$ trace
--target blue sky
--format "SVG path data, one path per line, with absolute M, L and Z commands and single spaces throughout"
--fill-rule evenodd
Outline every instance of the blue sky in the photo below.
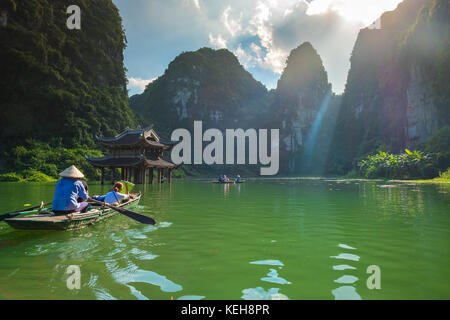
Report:
M 401 0 L 132 0 L 113 0 L 121 14 L 128 42 L 125 52 L 125 65 L 127 69 L 128 87 L 130 95 L 142 92 L 146 84 L 163 74 L 168 65 L 176 56 L 185 51 L 194 51 L 202 47 L 227 48 L 237 56 L 240 62 L 257 80 L 262 82 L 268 89 L 275 88 L 290 51 L 306 41 L 311 42 L 321 56 L 334 92 L 341 93 L 344 89 L 348 70 L 350 66 L 349 58 L 359 30 L 371 24 L 385 11 L 394 9 Z

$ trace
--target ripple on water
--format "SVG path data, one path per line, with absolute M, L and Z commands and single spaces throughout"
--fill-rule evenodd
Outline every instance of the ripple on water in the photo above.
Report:
M 149 252 L 137 248 L 133 248 L 129 253 L 141 260 L 152 260 L 158 257 L 160 256 L 158 255 L 149 253 Z
M 290 284 L 290 282 L 285 279 L 278 276 L 278 272 L 274 269 L 270 269 L 270 271 L 267 275 L 267 277 L 264 277 L 260 279 L 263 281 L 272 283 L 283 284 Z
M 183 289 L 181 285 L 175 283 L 164 276 L 152 271 L 140 269 L 138 266 L 130 262 L 128 264 L 125 268 L 119 268 L 116 261 L 105 261 L 107 269 L 110 273 L 113 278 L 119 283 L 125 285 L 130 288 L 132 294 L 139 299 L 145 299 L 147 298 L 139 291 L 134 288 L 130 283 L 145 283 L 153 285 L 160 287 L 161 291 L 166 292 L 177 292 Z
M 251 288 L 242 290 L 243 294 L 241 298 L 245 300 L 289 300 L 289 299 L 286 295 L 279 293 L 279 288 L 272 288 L 268 289 L 268 291 L 265 290 L 261 287 L 257 287 L 255 288 Z
M 136 229 L 129 229 L 124 231 L 125 235 L 129 238 L 127 239 L 136 239 L 138 240 L 147 239 L 147 237 L 142 230 Z
M 343 264 L 345 265 L 341 265 L 333 266 L 333 270 L 345 270 L 349 269 L 356 270 L 356 268 L 352 266 L 347 265 Z
M 344 249 L 356 250 L 356 248 L 349 246 L 345 244 L 339 244 L 338 246 Z
M 358 279 L 358 278 L 354 276 L 350 275 L 346 275 L 342 276 L 336 280 L 334 280 L 334 282 L 342 284 L 352 284 L 359 280 Z
M 356 255 L 352 254 L 345 253 L 341 253 L 337 256 L 330 256 L 331 258 L 347 260 L 355 261 L 359 261 L 360 257 Z
M 336 300 L 361 300 L 361 296 L 357 293 L 355 288 L 352 286 L 342 286 L 338 288 L 331 291 Z
M 119 300 L 113 296 L 108 292 L 104 289 L 100 289 L 96 288 L 95 291 L 95 295 L 98 300 Z
M 243 295 L 242 298 L 246 300 L 288 300 L 288 297 L 286 295 L 279 293 L 279 288 L 271 288 L 267 291 L 260 287 L 250 288 L 242 290 Z M 279 284 L 283 285 L 288 284 L 292 284 L 284 278 L 279 277 L 278 273 L 276 269 L 270 268 L 268 273 L 266 277 L 261 278 L 262 281 L 266 282 Z M 249 264 L 261 265 L 278 266 L 280 270 L 284 265 L 280 260 L 265 260 L 253 261 Z
M 333 283 L 344 284 L 344 286 L 339 287 L 331 291 L 336 300 L 361 300 L 361 298 L 357 292 L 356 293 L 356 288 L 352 285 L 359 280 L 356 276 L 350 275 L 343 275 L 336 279 Z M 330 256 L 330 258 L 346 260 L 355 261 L 359 261 L 360 257 L 358 255 L 346 253 L 341 253 L 336 256 Z M 355 270 L 357 268 L 349 265 L 343 264 L 333 266 L 333 270 L 341 271 L 344 270 Z M 338 243 L 338 247 L 349 250 L 356 250 L 358 249 L 342 243 Z
M 251 264 L 262 265 L 281 266 L 285 266 L 284 265 L 281 261 L 277 260 L 263 260 L 259 261 L 255 261 L 249 263 Z
M 205 298 L 205 296 L 189 295 L 184 295 L 186 296 L 182 296 L 177 299 L 178 300 L 201 300 Z

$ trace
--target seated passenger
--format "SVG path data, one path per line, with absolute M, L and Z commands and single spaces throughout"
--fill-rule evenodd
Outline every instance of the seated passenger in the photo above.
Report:
M 123 188 L 123 184 L 120 182 L 116 182 L 113 187 L 111 191 L 107 193 L 104 197 L 99 197 L 104 199 L 101 200 L 98 198 L 95 200 L 102 201 L 115 206 L 119 205 L 122 201 L 123 200 L 127 200 L 130 198 L 135 198 L 132 196 L 133 195 L 120 193 L 121 192 Z
M 52 204 L 52 211 L 57 215 L 63 215 L 78 212 L 84 213 L 88 211 L 89 207 L 87 200 L 89 196 L 87 191 L 87 187 L 84 186 L 81 180 L 85 176 L 73 165 L 68 168 L 59 174 L 62 178 L 57 182 L 54 197 Z
M 241 182 L 241 178 L 239 174 L 238 174 L 235 180 L 236 183 L 240 183 Z

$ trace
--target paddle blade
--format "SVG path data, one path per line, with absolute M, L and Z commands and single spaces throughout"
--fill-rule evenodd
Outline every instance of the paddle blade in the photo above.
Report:
M 130 211 L 123 208 L 116 207 L 109 204 L 105 204 L 104 202 L 101 202 L 91 198 L 89 198 L 89 202 L 96 203 L 101 205 L 105 205 L 105 206 L 114 210 L 126 216 L 144 224 L 149 224 L 153 225 L 157 222 L 155 220 L 149 217 Z
M 156 222 L 153 218 L 139 214 L 136 213 L 125 209 L 119 208 L 117 208 L 116 211 L 133 219 L 144 224 L 149 224 L 153 225 L 157 223 Z

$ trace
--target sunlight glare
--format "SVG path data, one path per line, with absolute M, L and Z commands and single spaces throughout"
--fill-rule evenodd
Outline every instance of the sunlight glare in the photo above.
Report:
M 309 3 L 307 14 L 310 15 L 318 15 L 333 11 L 337 13 L 345 19 L 350 22 L 363 24 L 365 27 L 371 24 L 384 12 L 394 10 L 402 0 L 314 0 Z

